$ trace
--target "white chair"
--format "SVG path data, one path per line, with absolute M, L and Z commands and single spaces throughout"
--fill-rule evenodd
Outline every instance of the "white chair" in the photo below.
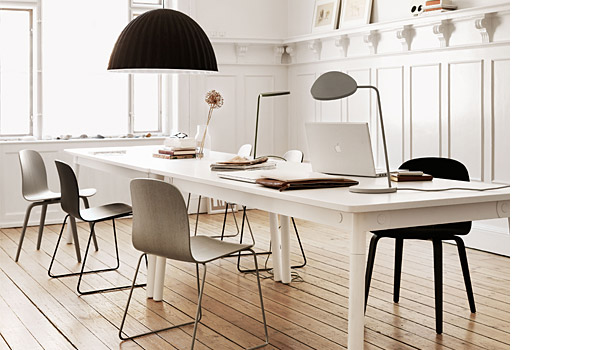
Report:
M 298 150 L 289 150 L 282 157 L 276 156 L 269 156 L 269 157 L 282 159 L 288 162 L 301 163 L 303 160 L 304 155 L 302 151 Z M 293 225 L 303 260 L 302 264 L 291 266 L 291 268 L 300 268 L 305 266 L 307 262 L 306 256 L 303 248 L 297 227 L 295 221 L 293 217 L 291 217 L 291 221 Z M 254 271 L 252 270 L 241 269 L 240 262 L 242 254 L 238 254 L 238 258 L 237 267 L 239 272 L 246 273 Z M 250 231 L 252 234 L 250 223 L 247 218 L 245 211 L 247 207 L 243 207 L 244 214 L 243 215 L 246 219 L 247 224 Z M 255 253 L 258 255 L 268 255 L 272 254 L 272 251 L 266 251 L 268 252 L 263 252 Z M 244 224 L 242 221 L 242 229 L 240 237 L 240 244 L 243 240 L 243 232 Z M 263 268 L 259 270 L 262 271 L 271 270 L 268 268 Z M 225 216 L 227 216 L 227 211 Z
M 51 204 L 59 203 L 61 198 L 61 193 L 54 192 L 48 189 L 46 168 L 43 160 L 40 154 L 33 150 L 20 150 L 19 157 L 22 179 L 22 192 L 23 198 L 31 203 L 27 208 L 16 254 L 15 261 L 18 262 L 30 215 L 32 209 L 37 206 L 42 206 L 36 249 L 40 249 L 46 214 L 48 205 Z M 79 190 L 79 196 L 83 201 L 85 208 L 89 207 L 88 197 L 92 196 L 96 193 L 96 189 L 92 188 Z M 74 237 L 74 243 L 78 262 L 81 262 L 81 256 L 78 237 Z M 97 242 L 94 236 L 94 242 L 96 250 L 98 250 Z
M 192 334 L 191 349 L 193 350 L 196 336 L 198 323 L 202 316 L 201 312 L 203 291 L 206 278 L 206 264 L 219 259 L 229 257 L 238 252 L 247 251 L 254 256 L 255 268 L 265 336 L 265 343 L 252 348 L 255 349 L 268 345 L 268 333 L 259 275 L 257 258 L 252 249 L 253 244 L 238 244 L 219 240 L 205 236 L 189 236 L 189 221 L 185 203 L 181 194 L 177 188 L 168 183 L 152 179 L 133 179 L 131 183 L 131 195 L 133 211 L 132 238 L 133 247 L 142 252 L 138 261 L 127 303 L 119 330 L 119 339 L 126 340 L 187 325 L 194 324 L 194 330 Z M 136 280 L 142 259 L 147 253 L 175 260 L 196 264 L 196 280 L 198 287 L 198 300 L 196 314 L 193 321 L 165 328 L 131 336 L 125 336 L 123 331 Z M 203 265 L 203 276 L 201 286 L 199 282 L 198 264 Z
M 225 213 L 221 237 L 222 240 L 224 236 L 225 237 L 233 237 L 238 235 L 240 231 L 238 224 L 237 219 L 234 213 L 234 205 L 236 204 L 226 202 Z M 231 210 L 237 230 L 236 234 L 227 236 L 224 233 L 226 224 L 227 212 L 231 205 Z M 251 154 L 252 148 L 252 144 L 243 144 L 238 150 L 237 155 L 241 157 L 249 158 Z M 197 235 L 197 231 L 199 219 L 200 208 L 201 200 L 201 196 L 199 196 L 198 201 L 196 216 L 194 235 Z M 189 211 L 189 206 L 191 197 L 191 193 L 188 193 L 187 203 L 186 207 Z

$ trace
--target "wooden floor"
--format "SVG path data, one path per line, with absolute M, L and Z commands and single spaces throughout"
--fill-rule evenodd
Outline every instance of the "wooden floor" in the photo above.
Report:
M 509 259 L 469 249 L 468 255 L 477 309 L 477 314 L 470 314 L 457 253 L 454 246 L 444 243 L 444 334 L 435 335 L 432 250 L 430 242 L 410 241 L 405 242 L 400 303 L 392 303 L 393 247 L 391 240 L 380 240 L 366 317 L 365 349 L 508 349 L 510 341 L 510 290 Z M 192 326 L 122 342 L 117 335 L 127 297 L 126 290 L 80 297 L 75 291 L 77 278 L 49 279 L 46 272 L 60 229 L 59 225 L 46 226 L 41 251 L 34 250 L 38 227 L 29 227 L 19 263 L 13 261 L 21 228 L 0 229 L 0 349 L 189 349 Z M 296 220 L 308 260 L 307 266 L 297 271 L 301 280 L 285 285 L 263 278 L 262 283 L 271 345 L 267 349 L 344 349 L 347 337 L 348 253 L 347 233 L 300 220 Z M 261 344 L 262 324 L 255 276 L 238 274 L 234 258 L 209 264 L 203 306 L 203 316 L 197 337 L 196 349 L 239 349 Z M 164 304 L 146 300 L 144 289 L 136 289 L 125 331 L 130 334 L 186 321 L 194 313 L 197 296 L 194 265 L 171 262 L 168 265 Z M 84 289 L 129 284 L 139 255 L 130 245 L 131 219 L 117 221 L 121 263 L 120 271 L 84 276 Z M 91 254 L 90 267 L 110 266 L 115 262 L 110 223 L 97 224 L 100 251 Z M 269 247 L 268 214 L 253 209 L 249 215 L 257 240 L 257 251 Z M 55 271 L 78 270 L 73 246 L 62 243 Z M 221 215 L 202 215 L 199 230 L 203 233 L 220 233 Z M 80 223 L 79 230 L 83 244 L 87 241 L 88 227 Z M 293 261 L 297 263 L 299 258 L 296 240 L 292 239 Z M 243 267 L 250 267 L 248 258 Z

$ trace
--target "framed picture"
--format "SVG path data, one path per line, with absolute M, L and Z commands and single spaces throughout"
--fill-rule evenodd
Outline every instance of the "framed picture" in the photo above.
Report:
M 373 0 L 343 0 L 342 9 L 340 19 L 340 29 L 354 27 L 369 24 L 371 15 L 372 3 Z
M 208 208 L 207 213 L 210 214 L 217 214 L 224 213 L 226 208 L 226 201 L 220 200 L 213 198 L 209 198 L 208 204 Z M 237 211 L 237 206 L 234 204 L 232 209 L 232 205 L 230 205 L 228 211 Z
M 329 31 L 333 30 L 337 28 L 339 14 L 340 0 L 316 0 L 314 8 L 313 21 L 312 32 L 316 32 Z

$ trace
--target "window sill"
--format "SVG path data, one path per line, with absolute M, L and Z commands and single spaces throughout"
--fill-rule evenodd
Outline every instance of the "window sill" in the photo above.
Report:
M 166 136 L 154 136 L 152 137 L 136 137 L 132 138 L 122 137 L 107 137 L 103 139 L 93 138 L 83 138 L 63 140 L 58 139 L 36 140 L 5 139 L 0 139 L 0 145 L 17 144 L 44 144 L 49 143 L 53 144 L 60 143 L 99 143 L 120 141 L 131 142 L 151 141 L 165 140 Z

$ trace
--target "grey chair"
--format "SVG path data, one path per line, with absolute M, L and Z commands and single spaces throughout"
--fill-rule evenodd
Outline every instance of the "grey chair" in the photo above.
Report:
M 26 201 L 31 202 L 27 208 L 16 254 L 15 261 L 18 262 L 30 216 L 32 209 L 37 206 L 41 206 L 41 212 L 36 249 L 40 250 L 47 209 L 48 205 L 60 202 L 61 193 L 54 192 L 49 189 L 46 170 L 44 162 L 40 154 L 33 150 L 20 150 L 19 157 L 22 180 L 22 193 L 23 197 Z M 88 197 L 93 196 L 97 191 L 93 188 L 79 190 L 79 197 L 83 200 L 85 208 L 89 207 Z M 78 262 L 81 262 L 81 258 L 78 237 L 74 237 L 75 248 Z M 95 247 L 97 251 L 97 242 L 94 240 Z
M 284 160 L 288 162 L 298 163 L 302 163 L 304 156 L 303 152 L 299 150 L 289 150 L 282 157 L 276 156 L 268 156 L 274 158 L 278 158 Z M 295 220 L 292 216 L 291 221 L 293 225 L 303 260 L 302 264 L 290 266 L 293 268 L 301 268 L 305 266 L 307 262 L 306 256 L 301 241 Z M 252 270 L 242 269 L 240 263 L 242 254 L 239 254 L 238 257 L 237 267 L 239 271 L 243 273 L 252 272 Z M 250 224 L 246 215 L 246 207 L 243 207 L 243 218 L 245 218 L 249 229 L 252 234 Z M 273 251 L 269 251 L 256 253 L 259 255 L 271 255 Z M 243 231 L 244 225 L 242 221 L 242 229 L 240 237 L 240 244 L 243 239 Z M 259 271 L 265 271 L 270 270 L 269 268 L 263 268 Z M 226 220 L 227 212 L 227 206 L 226 204 L 225 218 Z M 222 232 L 221 240 L 224 237 Z M 224 231 L 224 225 L 223 227 L 223 233 Z
M 232 254 L 245 251 L 255 254 L 251 248 L 254 244 L 239 244 L 223 241 L 205 236 L 190 236 L 188 215 L 183 197 L 177 188 L 170 184 L 155 179 L 133 179 L 130 185 L 133 210 L 132 239 L 133 246 L 142 253 L 138 261 L 131 288 L 119 330 L 120 339 L 127 340 L 187 325 L 194 324 L 194 330 L 192 334 L 191 349 L 194 347 L 198 323 L 202 316 L 202 298 L 206 275 L 206 264 L 215 260 L 232 256 Z M 126 336 L 123 331 L 135 284 L 142 260 L 147 254 L 151 254 L 175 260 L 196 264 L 196 280 L 198 287 L 198 303 L 195 317 L 193 321 L 157 330 L 135 335 Z M 268 345 L 268 334 L 256 255 L 254 255 L 258 289 L 265 335 L 265 343 L 252 348 L 255 349 Z M 203 266 L 202 284 L 200 286 L 198 268 L 199 264 Z
M 56 160 L 55 163 L 59 174 L 61 193 L 61 207 L 67 214 L 63 222 L 48 271 L 48 275 L 53 278 L 72 276 L 79 276 L 77 287 L 77 291 L 82 295 L 104 292 L 129 288 L 129 286 L 114 287 L 84 291 L 81 290 L 81 282 L 84 274 L 118 270 L 120 263 L 116 232 L 115 219 L 131 215 L 132 211 L 131 206 L 123 203 L 113 203 L 91 208 L 80 209 L 78 192 L 79 193 L 77 178 L 71 167 L 67 164 L 61 161 Z M 54 263 L 66 222 L 69 217 L 90 223 L 90 234 L 87 243 L 80 272 L 68 273 L 58 275 L 52 274 L 52 267 Z M 116 258 L 116 267 L 85 271 L 85 265 L 88 255 L 91 241 L 95 236 L 95 224 L 107 220 L 112 221 Z

